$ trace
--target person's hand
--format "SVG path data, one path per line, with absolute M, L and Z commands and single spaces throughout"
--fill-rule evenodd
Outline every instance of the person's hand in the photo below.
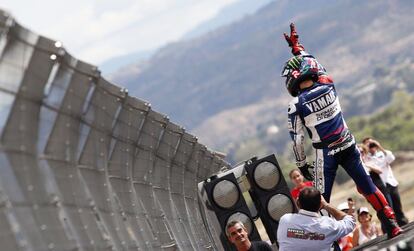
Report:
M 321 197 L 320 209 L 324 209 L 328 204 L 328 201 L 327 203 L 325 199 L 322 194 Z
M 290 26 L 290 37 L 288 34 L 284 33 L 284 36 L 289 46 L 290 47 L 292 48 L 292 52 L 295 56 L 300 54 L 301 51 L 304 51 L 304 47 L 299 42 L 299 36 L 296 31 L 294 23 L 291 23 Z
M 378 174 L 382 174 L 382 170 L 378 167 L 371 166 L 367 166 L 370 172 L 373 172 Z
M 314 166 L 308 163 L 303 164 L 305 165 L 299 167 L 300 170 L 302 174 L 307 180 L 312 181 L 314 180 L 314 174 L 313 172 Z

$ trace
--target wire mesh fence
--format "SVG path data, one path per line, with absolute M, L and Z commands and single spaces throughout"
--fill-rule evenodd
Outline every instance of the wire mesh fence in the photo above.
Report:
M 197 183 L 228 164 L 201 144 L 181 127 L 170 121 L 168 117 L 153 110 L 147 102 L 128 95 L 127 90 L 113 84 L 101 77 L 97 67 L 81 61 L 70 55 L 59 42 L 40 36 L 21 26 L 7 13 L 0 10 L 0 226 L 0 240 L 3 250 L 210 250 L 212 239 L 204 227 L 197 194 Z

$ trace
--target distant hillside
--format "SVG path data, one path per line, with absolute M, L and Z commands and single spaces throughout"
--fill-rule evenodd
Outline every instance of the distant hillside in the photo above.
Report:
M 401 91 L 399 92 L 394 92 L 391 104 L 383 109 L 381 111 L 370 116 L 362 117 L 355 117 L 349 121 L 348 125 L 353 131 L 356 138 L 360 141 L 365 137 L 370 136 L 380 140 L 381 144 L 391 149 L 398 150 L 414 150 L 414 96 Z
M 255 15 L 251 15 L 236 23 L 217 30 L 197 39 L 175 43 L 161 49 L 145 64 L 130 67 L 138 70 L 132 74 L 120 76 L 114 79 L 119 84 L 126 85 L 131 93 L 147 99 L 158 110 L 170 115 L 171 118 L 190 129 L 194 128 L 208 117 L 226 109 L 238 107 L 256 102 L 264 97 L 279 96 L 281 89 L 278 83 L 279 79 L 280 66 L 289 55 L 285 44 L 281 39 L 282 32 L 288 29 L 289 19 L 296 11 L 310 13 L 319 10 L 314 5 L 330 4 L 330 1 L 317 0 L 309 3 L 292 5 L 295 1 L 276 1 L 260 9 Z
M 202 23 L 183 35 L 182 39 L 186 40 L 204 35 L 209 32 L 220 27 L 239 20 L 244 16 L 254 13 L 258 9 L 261 7 L 274 0 L 257 0 L 253 1 L 249 0 L 239 0 L 225 7 L 213 18 Z M 154 48 L 150 50 L 131 52 L 125 55 L 118 56 L 107 60 L 99 65 L 99 69 L 106 78 L 115 78 L 114 73 L 119 70 L 116 75 L 122 75 L 128 70 L 124 68 L 132 64 L 138 64 L 143 61 L 149 59 L 153 55 L 157 48 Z
M 226 25 L 239 20 L 244 16 L 252 14 L 258 9 L 263 6 L 274 0 L 239 0 L 234 3 L 224 8 L 212 19 L 205 22 L 196 27 L 189 32 L 183 36 L 183 39 L 187 39 L 194 38 L 204 35 L 209 32 Z
M 122 72 L 122 68 L 134 63 L 141 62 L 145 60 L 148 60 L 155 50 L 149 50 L 147 51 L 141 51 L 129 53 L 129 54 L 116 57 L 112 58 L 109 59 L 99 65 L 99 68 L 104 77 L 108 78 L 112 76 L 115 72 L 118 74 L 122 74 L 119 72 Z
M 279 76 L 281 67 L 290 54 L 281 33 L 288 31 L 290 22 L 295 21 L 305 47 L 319 59 L 333 76 L 342 97 L 342 103 L 346 117 L 369 113 L 387 104 L 394 88 L 412 88 L 413 63 L 409 60 L 413 57 L 414 51 L 409 49 L 414 42 L 413 10 L 414 6 L 410 0 L 398 0 L 361 1 L 351 0 L 338 1 L 320 0 L 311 1 L 289 0 L 278 0 L 267 5 L 255 13 L 234 24 L 226 26 L 199 38 L 172 44 L 161 49 L 147 62 L 132 66 L 122 74 L 117 74 L 116 82 L 127 87 L 131 93 L 149 101 L 158 110 L 169 115 L 172 120 L 184 125 L 199 136 L 202 142 L 207 141 L 212 143 L 211 147 L 225 150 L 267 133 L 272 125 L 285 129 L 285 108 L 288 98 L 283 81 Z M 268 140 L 279 149 L 283 149 L 287 142 L 287 136 L 272 132 L 274 140 Z

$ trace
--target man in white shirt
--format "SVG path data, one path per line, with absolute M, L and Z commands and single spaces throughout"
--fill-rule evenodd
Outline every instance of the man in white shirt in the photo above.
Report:
M 279 246 L 279 251 L 301 250 L 312 251 L 329 251 L 334 241 L 339 239 L 352 232 L 356 225 L 354 217 L 339 210 L 327 203 L 316 188 L 312 187 L 305 187 L 299 194 L 298 202 L 299 212 L 293 214 L 289 213 L 281 217 L 278 228 L 277 235 Z M 324 209 L 336 219 L 326 216 L 322 216 L 317 212 L 321 209 Z
M 398 189 L 398 182 L 394 176 L 393 172 L 390 165 L 395 159 L 395 157 L 392 152 L 383 148 L 379 142 L 371 138 L 364 138 L 363 143 L 367 145 L 369 149 L 369 154 L 373 162 L 382 172 L 380 175 L 381 180 L 383 181 L 386 186 L 387 191 L 391 199 L 390 204 L 394 210 L 397 221 L 400 226 L 407 225 L 408 221 L 404 214 Z

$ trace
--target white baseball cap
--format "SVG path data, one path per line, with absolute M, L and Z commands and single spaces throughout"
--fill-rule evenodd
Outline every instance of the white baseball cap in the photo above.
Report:
M 360 207 L 358 210 L 358 215 L 360 215 L 362 213 L 366 213 L 370 214 L 369 211 L 370 210 L 366 207 Z
M 342 210 L 340 211 L 345 210 L 349 210 L 349 207 L 348 202 L 343 202 L 338 205 L 338 210 Z
M 339 204 L 337 208 L 342 211 L 343 210 L 349 210 L 349 205 L 347 201 L 345 202 L 343 202 Z M 354 210 L 354 205 L 353 208 Z

